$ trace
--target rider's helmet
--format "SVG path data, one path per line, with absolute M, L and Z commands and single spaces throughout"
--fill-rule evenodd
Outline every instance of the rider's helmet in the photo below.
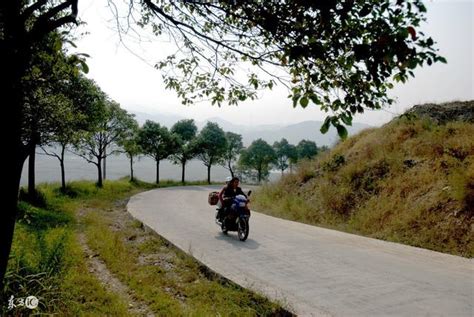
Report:
M 227 184 L 233 179 L 231 178 L 233 177 L 229 176 L 227 177 L 226 178 L 226 184 Z

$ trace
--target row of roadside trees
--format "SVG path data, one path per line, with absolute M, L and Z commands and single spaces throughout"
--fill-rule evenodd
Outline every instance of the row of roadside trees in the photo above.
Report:
M 185 168 L 190 159 L 200 159 L 207 168 L 207 181 L 211 183 L 211 167 L 219 164 L 226 168 L 233 177 L 236 173 L 254 179 L 259 182 L 267 178 L 271 168 L 277 168 L 283 172 L 294 165 L 298 160 L 315 156 L 320 150 L 313 141 L 303 140 L 296 146 L 283 139 L 272 146 L 260 139 L 253 142 L 248 148 L 244 148 L 241 134 L 226 132 L 216 123 L 210 122 L 198 133 L 198 129 L 192 119 L 178 121 L 170 129 L 155 122 L 147 120 L 141 128 L 133 117 L 116 102 L 110 99 L 95 82 L 78 73 L 61 82 L 62 87 L 57 91 L 49 90 L 47 95 L 38 97 L 37 104 L 48 105 L 48 111 L 35 111 L 34 102 L 31 107 L 31 116 L 41 117 L 41 125 L 30 125 L 30 129 L 25 132 L 25 138 L 34 138 L 35 144 L 29 156 L 29 193 L 34 195 L 35 181 L 35 147 L 40 146 L 46 154 L 58 159 L 61 171 L 61 189 L 66 190 L 65 152 L 69 151 L 83 158 L 97 167 L 97 185 L 101 187 L 106 176 L 106 164 L 108 156 L 124 152 L 130 160 L 130 177 L 134 178 L 133 164 L 140 155 L 150 156 L 156 163 L 156 184 L 160 181 L 160 161 L 168 159 L 182 167 L 181 182 L 185 183 Z
M 292 172 L 294 165 L 299 161 L 305 159 L 310 159 L 314 157 L 319 153 L 327 150 L 327 146 L 318 147 L 315 142 L 308 140 L 302 140 L 296 145 L 290 144 L 284 137 L 280 141 L 274 142 L 273 146 L 261 139 L 254 140 L 248 148 L 242 150 L 238 163 L 238 167 L 240 171 L 244 176 L 259 182 L 268 178 L 270 170 L 273 168 L 280 170 L 282 174 L 288 169 Z
M 303 140 L 296 145 L 290 144 L 284 138 L 271 146 L 262 139 L 255 140 L 248 148 L 244 148 L 241 134 L 226 132 L 216 123 L 208 122 L 200 132 L 192 119 L 178 121 L 170 129 L 148 119 L 141 128 L 134 118 L 113 101 L 106 99 L 97 105 L 100 117 L 72 116 L 67 122 L 61 121 L 57 122 L 56 131 L 45 138 L 40 138 L 39 144 L 45 153 L 58 159 L 61 171 L 61 182 L 63 191 L 66 187 L 65 176 L 65 151 L 71 151 L 97 167 L 97 185 L 101 187 L 106 176 L 106 159 L 113 154 L 125 153 L 130 162 L 130 179 L 134 180 L 134 164 L 139 156 L 145 155 L 154 160 L 156 165 L 156 183 L 160 183 L 160 162 L 167 159 L 182 166 L 181 181 L 185 183 L 185 171 L 187 163 L 193 159 L 199 159 L 207 168 L 207 181 L 211 183 L 211 167 L 217 165 L 225 167 L 233 177 L 238 174 L 261 182 L 268 177 L 270 169 L 277 168 L 282 172 L 293 167 L 299 160 L 313 157 L 326 148 L 318 148 L 315 142 Z M 30 160 L 30 179 L 34 174 L 34 160 Z M 92 86 L 96 92 L 98 87 L 91 81 L 83 79 Z M 82 120 L 89 123 L 76 130 Z
M 271 146 L 266 141 L 259 139 L 253 142 L 248 148 L 244 148 L 241 135 L 233 132 L 226 132 L 216 123 L 208 122 L 198 134 L 196 125 L 192 119 L 178 121 L 170 129 L 152 121 L 148 121 L 141 127 L 120 143 L 123 147 L 130 161 L 130 175 L 133 180 L 133 165 L 137 156 L 144 154 L 156 161 L 156 182 L 159 183 L 159 171 L 160 161 L 167 159 L 182 166 L 181 181 L 185 183 L 185 170 L 187 162 L 192 159 L 197 159 L 203 162 L 207 169 L 207 182 L 211 183 L 211 166 L 219 165 L 229 170 L 231 176 L 238 174 L 249 177 L 260 182 L 268 177 L 270 169 L 274 167 L 279 169 L 283 173 L 286 169 L 291 168 L 299 160 L 306 158 L 312 158 L 325 148 L 318 148 L 315 142 L 303 140 L 296 146 L 288 143 L 285 138 Z
M 277 168 L 283 172 L 302 158 L 309 158 L 317 154 L 319 150 L 314 142 L 304 140 L 295 146 L 283 139 L 272 146 L 260 139 L 253 142 L 248 148 L 244 148 L 241 135 L 231 132 L 225 132 L 218 124 L 210 122 L 199 132 L 193 120 L 182 120 L 175 123 L 170 129 L 155 122 L 147 121 L 141 128 L 131 113 L 121 108 L 119 104 L 107 96 L 94 81 L 82 75 L 88 70 L 84 60 L 85 56 L 77 55 L 67 55 L 62 47 L 64 39 L 53 33 L 38 49 L 29 77 L 24 78 L 24 84 L 28 89 L 25 111 L 25 121 L 22 133 L 23 142 L 29 145 L 29 178 L 28 191 L 30 196 L 35 194 L 35 155 L 37 147 L 41 147 L 45 153 L 58 159 L 61 171 L 61 189 L 66 190 L 66 172 L 65 155 L 67 151 L 75 153 L 97 167 L 97 185 L 101 187 L 106 176 L 107 158 L 111 155 L 125 152 L 130 160 L 130 175 L 133 180 L 133 163 L 139 155 L 150 156 L 156 163 L 156 182 L 160 183 L 159 168 L 161 160 L 168 159 L 182 167 L 181 181 L 185 182 L 185 165 L 192 159 L 200 159 L 207 168 L 207 181 L 211 183 L 211 167 L 217 165 L 225 166 L 233 177 L 236 173 L 250 177 L 260 182 L 267 177 L 271 168 Z

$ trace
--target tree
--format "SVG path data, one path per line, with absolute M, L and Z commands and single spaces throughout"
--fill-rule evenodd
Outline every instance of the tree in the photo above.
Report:
M 4 146 L 11 151 L 3 160 L 9 171 L 4 179 L 4 197 L 3 202 L 4 206 L 0 221 L 0 290 L 2 288 L 12 242 L 17 210 L 18 192 L 23 164 L 35 141 L 30 140 L 25 142 L 22 138 L 25 110 L 25 96 L 28 92 L 25 88 L 23 79 L 28 73 L 28 69 L 32 63 L 33 48 L 52 32 L 64 25 L 75 22 L 77 14 L 77 1 L 66 1 L 62 3 L 50 3 L 42 0 L 32 3 L 28 1 L 0 1 L 0 93 L 2 100 L 3 109 L 8 112 L 8 125 L 2 125 L 2 135 L 7 136 Z
M 168 2 L 155 3 L 150 0 L 144 0 L 145 6 L 141 24 L 152 28 L 156 34 L 170 34 L 183 44 L 179 52 L 158 63 L 158 67 L 166 70 L 164 78 L 167 87 L 176 90 L 183 103 L 189 104 L 204 97 L 219 105 L 225 101 L 234 104 L 249 98 L 255 98 L 255 88 L 271 88 L 277 82 L 287 86 L 294 106 L 306 107 L 312 103 L 327 112 L 332 109 L 333 114 L 327 117 L 321 129 L 325 133 L 332 124 L 342 138 L 348 134 L 344 125 L 351 125 L 353 115 L 364 112 L 364 109 L 379 109 L 393 101 L 386 92 L 393 87 L 392 81 L 405 82 L 409 76 L 414 76 L 412 69 L 423 65 L 446 60 L 436 54 L 433 40 L 417 29 L 425 18 L 426 9 L 421 0 L 367 2 L 361 0 L 345 1 L 221 1 L 217 3 L 204 1 Z M 250 70 L 238 74 L 238 69 L 242 67 L 242 62 L 261 68 L 269 76 L 261 76 Z M 247 75 L 247 81 L 241 82 L 236 80 L 237 75 Z M 277 76 L 278 68 L 290 76 Z
M 329 147 L 325 145 L 324 146 L 318 147 L 318 149 L 319 153 L 320 153 L 324 152 L 329 151 Z
M 76 64 L 77 60 L 77 56 L 67 56 L 63 47 L 62 42 L 66 40 L 65 35 L 61 35 L 57 33 L 52 33 L 41 41 L 37 43 L 33 49 L 31 64 L 28 69 L 28 74 L 22 78 L 22 84 L 25 90 L 24 99 L 24 112 L 22 128 L 24 144 L 30 144 L 28 156 L 29 157 L 28 172 L 28 194 L 32 199 L 35 195 L 35 165 L 36 149 L 38 145 L 42 145 L 48 143 L 52 135 L 56 132 L 57 126 L 62 124 L 61 120 L 63 120 L 66 113 L 73 111 L 71 102 L 65 95 L 70 78 L 76 77 L 80 71 Z
M 133 165 L 135 161 L 135 158 L 139 156 L 143 151 L 143 150 L 139 143 L 139 126 L 137 121 L 131 122 L 129 127 L 123 135 L 117 142 L 119 146 L 123 149 L 123 151 L 129 159 L 130 167 L 130 181 L 133 182 L 134 180 L 134 172 Z
M 154 159 L 156 163 L 156 183 L 159 184 L 159 171 L 160 161 L 166 159 L 176 151 L 178 145 L 176 137 L 171 134 L 166 127 L 152 121 L 147 120 L 139 132 L 138 143 L 142 148 L 144 153 Z
M 181 164 L 182 168 L 182 174 L 181 181 L 184 185 L 185 181 L 185 166 L 188 161 L 196 156 L 197 149 L 195 143 L 197 128 L 195 124 L 193 119 L 185 119 L 177 122 L 173 125 L 170 132 L 176 136 L 177 146 L 176 152 L 172 156 L 172 161 L 176 164 Z
M 263 180 L 268 178 L 269 173 L 271 165 L 276 162 L 276 155 L 274 149 L 265 141 L 261 139 L 257 139 L 246 149 L 242 150 L 239 162 L 239 166 L 244 170 L 252 170 L 256 172 L 256 178 L 259 184 Z
M 58 120 L 54 123 L 56 131 L 46 140 L 41 143 L 41 148 L 46 155 L 54 157 L 59 161 L 61 176 L 61 191 L 64 193 L 66 189 L 65 154 L 67 147 L 73 144 L 75 140 L 79 137 L 80 131 L 78 127 L 79 123 L 85 119 L 83 114 L 73 112 L 74 108 L 71 101 L 63 95 L 52 96 L 51 102 L 55 103 L 57 112 L 55 118 Z M 47 147 L 52 145 L 52 148 Z
M 101 116 L 93 130 L 84 133 L 80 141 L 75 147 L 75 153 L 83 158 L 88 162 L 93 164 L 97 167 L 98 177 L 97 186 L 102 188 L 103 182 L 102 165 L 103 161 L 108 156 L 119 152 L 118 149 L 114 149 L 110 152 L 106 152 L 108 148 L 117 144 L 134 127 L 136 123 L 132 115 L 128 114 L 125 110 L 121 109 L 119 104 L 106 98 L 103 102 L 104 109 Z
M 278 142 L 274 142 L 273 147 L 275 151 L 276 157 L 276 167 L 281 170 L 282 176 L 284 172 L 290 165 L 292 159 L 297 156 L 297 154 L 295 146 L 288 143 L 288 141 L 284 138 L 283 138 Z
M 55 104 L 54 112 L 49 113 L 51 120 L 49 121 L 51 134 L 45 138 L 44 144 L 53 147 L 48 147 L 42 146 L 43 151 L 48 155 L 57 158 L 60 164 L 61 176 L 61 189 L 63 193 L 66 189 L 65 164 L 65 153 L 67 149 L 75 144 L 79 141 L 81 135 L 92 129 L 97 118 L 102 111 L 101 99 L 103 96 L 94 82 L 82 75 L 78 74 L 62 82 L 60 93 L 52 96 L 51 102 Z
M 225 100 L 234 103 L 255 97 L 255 90 L 262 87 L 272 88 L 276 80 L 289 86 L 294 105 L 308 106 L 310 101 L 327 111 L 334 110 L 334 115 L 328 116 L 322 128 L 324 133 L 332 123 L 343 137 L 347 132 L 340 122 L 350 125 L 353 114 L 364 111 L 364 107 L 377 110 L 390 101 L 386 93 L 391 86 L 390 79 L 405 82 L 413 69 L 422 65 L 445 60 L 436 54 L 433 40 L 416 30 L 425 18 L 426 9 L 421 0 L 367 2 L 360 0 L 340 2 L 336 1 L 222 1 L 218 2 L 206 1 L 155 2 L 143 0 L 138 25 L 151 28 L 158 34 L 166 33 L 178 41 L 182 40 L 181 51 L 186 57 L 172 56 L 156 66 L 160 68 L 174 67 L 177 71 L 176 77 L 170 71 L 165 78 L 166 87 L 176 89 L 185 104 L 202 97 L 219 104 Z M 0 284 L 3 282 L 14 230 L 19 185 L 23 163 L 29 153 L 30 143 L 23 143 L 21 136 L 24 111 L 24 90 L 21 80 L 26 74 L 32 58 L 32 47 L 53 31 L 77 22 L 78 0 L 38 0 L 33 1 L 0 1 L 0 92 L 9 111 L 9 126 L 4 128 L 2 135 L 10 135 L 4 147 L 12 150 L 3 163 L 11 169 L 10 177 L 5 178 L 4 209 L 0 223 Z M 284 78 L 272 76 L 269 80 L 261 79 L 252 71 L 246 84 L 239 83 L 235 71 L 242 61 L 248 61 L 251 67 L 282 67 L 290 74 L 289 83 Z M 134 3 L 130 2 L 129 12 L 133 12 Z M 127 16 L 126 22 L 134 20 Z
M 226 148 L 224 156 L 224 159 L 221 164 L 223 166 L 230 171 L 232 177 L 234 177 L 234 169 L 235 169 L 234 165 L 236 161 L 238 156 L 243 148 L 242 136 L 238 134 L 231 132 L 226 132 L 225 135 L 227 141 L 226 144 Z
M 290 172 L 291 174 L 293 170 L 293 166 L 297 163 L 298 159 L 298 152 L 296 146 L 292 144 L 290 144 L 289 147 L 290 148 L 289 151 L 288 161 Z
M 310 159 L 314 157 L 318 154 L 318 148 L 315 142 L 307 140 L 301 140 L 297 145 L 296 147 L 298 155 L 298 159 Z
M 219 127 L 218 123 L 208 122 L 204 128 L 200 132 L 196 140 L 197 158 L 201 160 L 207 168 L 207 180 L 210 185 L 211 181 L 211 166 L 217 164 L 223 160 L 226 153 L 227 145 L 227 141 L 225 132 Z

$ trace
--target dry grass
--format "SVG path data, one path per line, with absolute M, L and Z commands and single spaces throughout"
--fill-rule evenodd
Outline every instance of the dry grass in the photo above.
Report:
M 438 125 L 427 120 L 400 118 L 380 128 L 366 130 L 338 144 L 335 148 L 313 161 L 300 163 L 297 172 L 284 178 L 278 183 L 264 187 L 255 195 L 253 203 L 256 209 L 281 217 L 402 243 L 469 257 L 474 255 L 473 233 L 474 197 L 474 124 L 455 122 Z

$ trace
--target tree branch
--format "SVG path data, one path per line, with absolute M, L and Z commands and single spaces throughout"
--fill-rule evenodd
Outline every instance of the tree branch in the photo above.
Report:
M 25 21 L 37 10 L 44 6 L 47 2 L 49 0 L 39 0 L 30 6 L 26 8 L 25 9 L 22 13 L 21 16 L 24 22 Z
M 78 0 L 68 0 L 52 8 L 42 15 L 40 15 L 34 24 L 33 27 L 29 33 L 29 35 L 33 41 L 37 41 L 50 32 L 55 30 L 60 27 L 67 24 L 73 23 L 77 25 L 77 20 L 76 20 L 78 8 L 77 7 Z M 55 20 L 51 20 L 53 17 L 70 6 L 71 8 L 71 14 L 61 17 Z
M 243 51 L 229 45 L 224 42 L 224 41 L 213 38 L 197 30 L 193 27 L 183 22 L 177 20 L 172 16 L 163 11 L 161 8 L 154 4 L 149 0 L 144 0 L 144 2 L 154 13 L 162 16 L 169 21 L 178 29 L 182 31 L 180 27 L 184 27 L 186 29 L 190 30 L 193 34 L 216 44 L 218 44 L 230 50 L 248 58 L 252 60 L 258 61 L 262 61 L 272 65 L 280 66 L 280 64 L 275 62 L 271 60 L 264 59 L 263 55 L 259 56 L 255 56 Z

